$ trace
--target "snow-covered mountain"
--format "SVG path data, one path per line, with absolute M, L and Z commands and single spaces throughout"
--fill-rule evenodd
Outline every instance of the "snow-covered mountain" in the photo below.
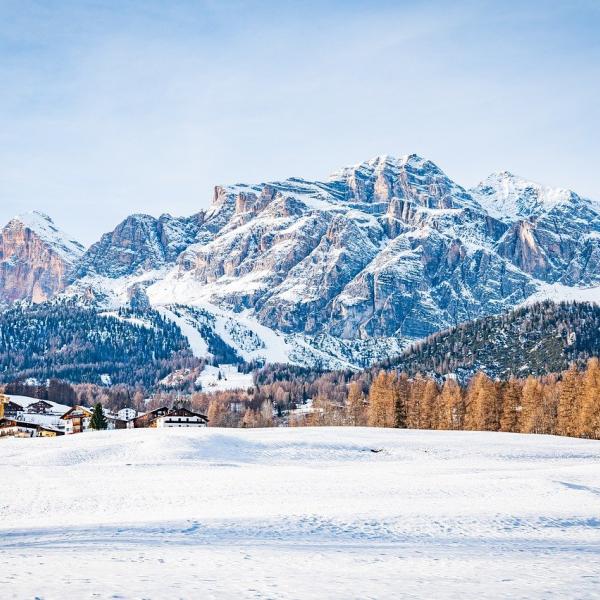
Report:
M 551 209 L 558 204 L 567 202 L 576 195 L 570 190 L 559 188 L 552 188 L 536 183 L 515 175 L 507 171 L 493 173 L 472 190 L 485 210 L 494 217 L 510 222 L 515 220 L 537 216 Z
M 158 268 L 175 261 L 180 252 L 195 241 L 203 213 L 187 218 L 175 218 L 167 214 L 161 215 L 158 219 L 149 215 L 135 214 L 128 217 L 112 232 L 104 234 L 99 241 L 91 246 L 79 260 L 72 275 L 73 280 L 89 274 L 115 278 Z
M 506 172 L 491 176 L 473 190 L 473 194 L 488 213 L 509 224 L 509 228 L 497 244 L 497 252 L 527 273 L 549 283 L 562 283 L 569 286 L 586 286 L 597 285 L 600 280 L 600 213 L 598 205 L 587 199 L 582 198 L 570 190 L 549 188 L 523 179 Z
M 568 190 L 551 189 L 504 172 L 493 175 L 470 191 L 455 183 L 433 163 L 414 154 L 397 158 L 383 156 L 340 170 L 324 182 L 293 178 L 278 182 L 216 187 L 210 208 L 186 219 L 132 215 L 75 261 L 65 293 L 107 310 L 132 303 L 137 307 L 152 306 L 181 325 L 197 355 L 207 352 L 206 331 L 222 339 L 246 360 L 261 359 L 337 367 L 362 366 L 400 351 L 407 343 L 444 328 L 488 314 L 496 314 L 550 290 L 577 290 L 600 285 L 600 211 L 597 205 Z
M 50 217 L 40 212 L 34 211 L 13 218 L 0 232 L 0 306 L 8 304 L 16 300 L 30 299 L 36 302 L 44 301 L 64 289 L 68 273 L 84 252 L 84 247 L 68 235 L 58 229 Z

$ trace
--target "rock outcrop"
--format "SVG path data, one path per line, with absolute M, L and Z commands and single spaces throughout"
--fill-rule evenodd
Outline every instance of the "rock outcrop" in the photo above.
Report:
M 73 272 L 73 279 L 91 275 L 99 275 L 111 278 L 122 277 L 160 268 L 174 261 L 185 248 L 196 240 L 199 227 L 203 219 L 203 213 L 187 218 L 175 218 L 167 214 L 162 215 L 158 218 L 143 214 L 135 214 L 128 217 L 116 227 L 114 231 L 104 234 L 99 241 L 91 246 L 80 259 Z
M 84 251 L 84 247 L 59 230 L 48 216 L 38 212 L 33 212 L 13 218 L 0 232 L 0 305 L 7 305 L 18 300 L 31 300 L 35 302 L 41 302 L 64 290 L 72 267 Z

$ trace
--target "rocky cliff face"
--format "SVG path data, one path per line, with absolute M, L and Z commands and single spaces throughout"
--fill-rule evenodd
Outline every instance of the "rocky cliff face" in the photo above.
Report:
M 511 224 L 484 208 L 478 198 L 450 180 L 436 165 L 413 154 L 399 159 L 384 156 L 337 172 L 326 182 L 309 182 L 297 179 L 261 185 L 219 188 L 204 221 L 203 243 L 192 245 L 180 256 L 174 285 L 201 285 L 203 299 L 238 310 L 248 309 L 265 325 L 288 333 L 300 332 L 312 335 L 323 332 L 345 339 L 397 336 L 408 338 L 422 337 L 438 329 L 519 303 L 536 290 L 535 249 L 527 253 L 528 246 L 509 249 Z
M 306 363 L 311 353 L 321 361 L 334 354 L 338 366 L 380 359 L 409 341 L 476 317 L 504 312 L 551 285 L 575 288 L 600 285 L 600 207 L 571 191 L 547 188 L 505 172 L 494 174 L 472 190 L 462 188 L 431 162 L 415 155 L 398 158 L 383 156 L 338 171 L 325 181 L 308 181 L 296 178 L 254 185 L 217 186 L 209 209 L 187 218 L 132 215 L 75 261 L 68 293 L 105 306 L 134 305 L 160 307 L 173 314 L 172 305 L 201 308 L 209 316 L 202 323 L 248 359 L 295 360 Z M 198 340 L 198 314 L 177 308 L 182 327 L 189 328 L 197 348 L 207 346 Z M 45 281 L 43 272 L 59 272 L 50 262 L 36 275 L 44 297 L 62 288 Z
M 49 217 L 40 213 L 35 212 L 13 218 L 0 232 L 0 305 L 6 305 L 18 300 L 26 299 L 35 302 L 41 302 L 53 296 L 65 288 L 70 270 L 83 252 L 83 247 L 58 229 Z
M 99 241 L 91 246 L 79 260 L 73 273 L 73 280 L 90 274 L 116 278 L 160 268 L 174 261 L 181 252 L 196 239 L 199 227 L 203 219 L 203 213 L 191 217 L 178 219 L 166 214 L 156 218 L 149 215 L 139 214 L 129 216 L 111 232 L 103 235 Z
M 525 272 L 541 280 L 551 283 L 558 282 L 569 286 L 596 285 L 600 282 L 600 211 L 598 205 L 587 199 L 582 198 L 570 190 L 548 188 L 525 180 L 506 172 L 493 175 L 473 190 L 473 194 L 487 211 L 511 225 L 497 245 L 497 252 Z

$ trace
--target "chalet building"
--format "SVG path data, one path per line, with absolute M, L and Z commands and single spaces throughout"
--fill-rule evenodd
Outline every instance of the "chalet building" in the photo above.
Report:
M 0 437 L 6 436 L 25 437 L 55 437 L 59 435 L 81 433 L 89 430 L 93 413 L 92 409 L 78 405 L 71 408 L 60 417 L 61 425 L 53 423 L 40 422 L 41 417 L 37 417 L 37 422 L 26 422 L 27 414 L 33 415 L 29 418 L 34 421 L 33 413 L 19 412 L 17 417 L 10 417 L 0 418 Z M 115 414 L 104 412 L 108 429 L 145 428 L 188 427 L 205 427 L 209 424 L 207 416 L 192 411 L 183 407 L 161 407 L 135 417 L 128 421 L 121 419 Z M 64 431 L 60 428 L 65 424 Z M 15 404 L 22 410 L 20 406 Z
M 37 437 L 55 437 L 60 436 L 65 434 L 65 431 L 55 427 L 44 425 L 38 425 L 37 430 Z
M 55 437 L 61 435 L 65 435 L 63 431 L 55 427 L 45 425 L 41 425 L 13 419 L 5 418 L 0 420 L 0 437 L 8 436 L 28 438 L 33 437 Z
M 17 418 L 20 414 L 24 412 L 24 407 L 17 403 L 11 400 L 7 400 L 9 401 L 4 404 L 4 416 L 7 418 Z
M 85 432 L 89 429 L 89 426 L 92 415 L 92 410 L 82 406 L 76 405 L 64 414 L 61 416 L 61 420 L 65 422 L 65 434 L 73 434 Z
M 116 415 L 104 412 L 105 417 L 107 421 L 107 429 L 111 430 L 118 429 L 126 429 L 128 426 L 128 422 L 120 418 Z
M 0 421 L 0 437 L 11 436 L 16 435 L 17 431 L 17 423 L 15 420 L 8 418 L 2 418 Z
M 36 437 L 37 435 L 38 425 L 36 424 L 26 422 L 19 420 L 15 421 L 16 428 L 15 437 Z
M 208 419 L 207 416 L 193 412 L 185 408 L 172 408 L 167 414 L 157 417 L 153 422 L 151 427 L 161 428 L 166 427 L 206 427 L 208 423 Z
M 134 418 L 133 423 L 135 428 L 146 427 L 156 428 L 161 427 L 200 427 L 207 426 L 208 422 L 208 418 L 204 415 L 194 412 L 182 407 L 170 409 L 166 407 L 161 407 Z
M 1 393 L 0 394 L 0 420 L 4 419 L 5 413 L 5 405 L 10 401 L 9 397 Z
M 27 406 L 27 412 L 37 414 L 48 414 L 53 412 L 54 405 L 44 400 L 39 400 Z
M 144 428 L 151 427 L 153 422 L 159 417 L 164 416 L 169 412 L 169 407 L 161 407 L 139 415 L 133 419 L 133 428 Z
M 8 436 L 29 438 L 32 437 L 37 437 L 39 425 L 12 419 L 3 418 L 5 419 L 0 420 L 0 437 Z

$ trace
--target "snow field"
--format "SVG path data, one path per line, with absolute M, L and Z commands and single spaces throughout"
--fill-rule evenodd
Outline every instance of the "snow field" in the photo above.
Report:
M 596 597 L 600 584 L 596 566 L 600 552 L 600 444 L 593 441 L 499 433 L 408 431 L 359 428 L 294 428 L 258 430 L 196 429 L 98 432 L 52 439 L 0 440 L 0 474 L 5 485 L 0 487 L 0 597 L 190 598 L 376 598 L 391 597 L 480 598 Z
M 196 384 L 200 383 L 204 392 L 231 390 L 245 390 L 250 387 L 253 387 L 253 380 L 252 373 L 242 373 L 238 371 L 237 365 L 223 364 L 218 366 L 206 365 L 196 380 Z M 221 374 L 221 379 L 219 379 L 219 371 Z

